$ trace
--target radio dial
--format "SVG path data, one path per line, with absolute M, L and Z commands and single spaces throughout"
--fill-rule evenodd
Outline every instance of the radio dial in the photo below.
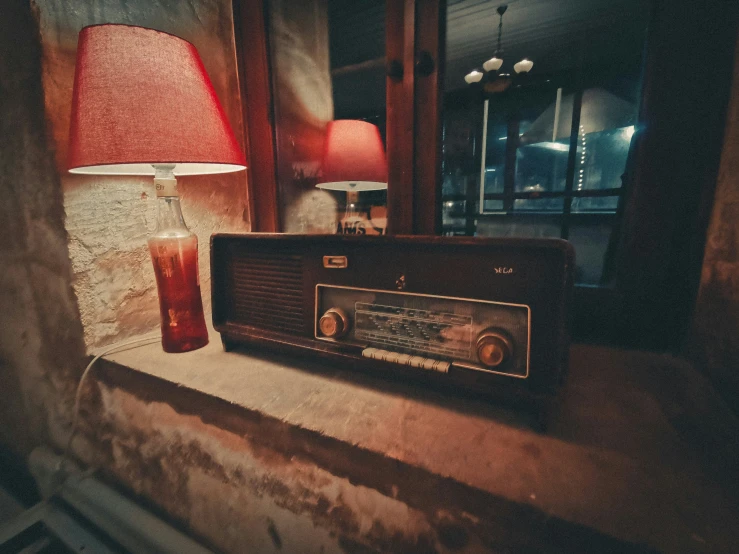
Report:
M 323 336 L 331 338 L 340 338 L 348 332 L 349 328 L 349 320 L 345 312 L 339 308 L 332 308 L 326 311 L 319 321 L 319 328 Z
M 493 368 L 501 366 L 512 356 L 513 348 L 511 340 L 501 332 L 494 330 L 485 330 L 479 336 L 477 342 L 477 350 L 478 358 L 482 364 L 488 367 Z

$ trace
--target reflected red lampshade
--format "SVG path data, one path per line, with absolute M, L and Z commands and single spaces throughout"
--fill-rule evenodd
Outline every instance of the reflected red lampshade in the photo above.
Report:
M 71 173 L 143 175 L 154 175 L 152 164 L 177 164 L 174 171 L 176 175 L 222 173 L 245 169 L 246 162 L 195 47 L 187 41 L 163 32 L 134 26 L 108 24 L 85 27 L 79 35 L 70 127 L 68 163 Z
M 353 191 L 381 190 L 387 188 L 387 163 L 384 149 L 378 127 L 370 123 L 357 120 L 336 120 L 328 124 L 326 141 L 321 170 L 323 174 L 316 187 L 330 190 Z

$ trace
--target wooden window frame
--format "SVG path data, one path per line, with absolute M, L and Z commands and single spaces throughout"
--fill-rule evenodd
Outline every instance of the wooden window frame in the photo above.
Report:
M 388 67 L 402 68 L 401 75 L 387 75 L 387 128 L 388 186 L 388 234 L 401 234 L 440 235 L 441 229 L 442 104 L 445 62 L 446 0 L 388 0 L 386 18 L 386 58 Z M 417 106 L 424 106 L 425 110 L 419 110 Z
M 237 61 L 242 105 L 242 116 L 245 133 L 245 147 L 248 166 L 248 208 L 251 230 L 255 232 L 279 232 L 280 226 L 278 191 L 276 173 L 276 161 L 272 77 L 269 50 L 269 30 L 265 0 L 232 0 Z

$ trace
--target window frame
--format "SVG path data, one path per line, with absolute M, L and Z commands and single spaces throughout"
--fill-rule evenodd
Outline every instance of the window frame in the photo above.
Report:
M 269 50 L 269 27 L 266 17 L 267 0 L 233 0 L 232 5 L 240 92 L 242 101 L 242 118 L 245 131 L 245 151 L 248 167 L 247 191 L 248 213 L 252 232 L 279 232 L 280 219 L 276 170 L 276 160 L 272 78 Z

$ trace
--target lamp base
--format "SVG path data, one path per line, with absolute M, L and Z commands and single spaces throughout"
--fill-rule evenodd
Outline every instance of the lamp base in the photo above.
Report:
M 179 353 L 198 349 L 208 344 L 209 340 L 205 321 L 198 275 L 198 243 L 195 234 L 185 237 L 151 237 L 148 242 L 156 277 L 160 308 L 163 351 L 170 353 Z
M 173 170 L 175 166 L 171 165 L 155 165 L 156 174 L 154 179 L 157 192 L 158 215 L 156 233 L 148 239 L 148 243 L 156 277 L 160 308 L 162 339 L 163 351 L 170 353 L 186 352 L 200 348 L 208 344 L 208 334 L 204 316 L 200 287 L 198 264 L 198 238 L 187 227 L 181 212 L 179 199 Z

